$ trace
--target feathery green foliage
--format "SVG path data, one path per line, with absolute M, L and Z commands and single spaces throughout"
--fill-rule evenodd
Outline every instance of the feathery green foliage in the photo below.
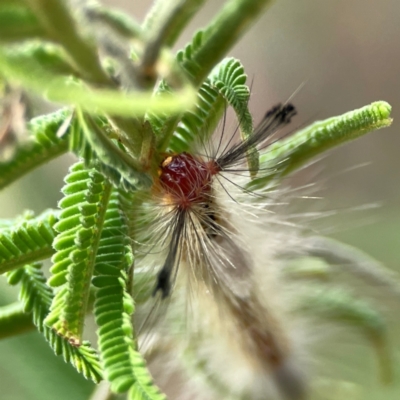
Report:
M 217 89 L 220 94 L 224 97 L 228 105 L 234 109 L 237 116 L 242 140 L 248 139 L 253 134 L 253 121 L 252 116 L 248 108 L 250 93 L 250 89 L 245 85 L 247 77 L 244 71 L 243 65 L 237 60 L 233 58 L 229 58 L 222 61 L 211 73 L 209 77 L 210 84 Z M 257 174 L 259 166 L 259 154 L 254 145 L 247 152 L 247 158 L 249 170 L 252 176 Z
M 265 8 L 272 3 L 268 0 L 238 0 L 234 1 L 227 1 L 224 6 L 205 29 L 197 32 L 194 36 L 190 44 L 186 47 L 184 51 L 178 54 L 178 60 L 183 67 L 189 74 L 193 82 L 197 85 L 201 84 L 217 63 L 220 62 L 227 52 L 241 35 L 250 27 L 253 20 L 259 16 Z
M 67 283 L 67 275 L 69 266 L 73 263 L 69 256 L 75 248 L 75 238 L 78 238 L 79 229 L 84 229 L 80 221 L 81 214 L 80 205 L 89 205 L 86 201 L 86 192 L 89 179 L 89 171 L 83 168 L 83 163 L 79 162 L 70 168 L 70 174 L 65 178 L 66 186 L 62 189 L 65 196 L 60 202 L 59 206 L 61 210 L 58 223 L 56 224 L 55 229 L 58 233 L 57 237 L 53 244 L 54 248 L 56 252 L 52 258 L 53 265 L 50 270 L 52 275 L 49 281 L 50 286 L 57 287 Z
M 169 143 L 169 149 L 174 152 L 178 153 L 189 150 L 191 145 L 197 140 L 201 142 L 209 136 L 220 120 L 223 114 L 226 103 L 223 97 L 208 82 L 204 82 L 198 92 L 198 100 L 196 104 L 196 108 L 192 111 L 186 112 L 182 117 Z
M 83 342 L 79 347 L 72 344 L 65 338 L 58 335 L 50 328 L 44 324 L 44 320 L 49 311 L 53 295 L 51 288 L 47 286 L 43 274 L 40 270 L 41 266 L 37 264 L 30 264 L 8 273 L 8 282 L 12 285 L 20 284 L 21 288 L 19 297 L 24 306 L 24 312 L 33 314 L 33 321 L 37 328 L 44 336 L 57 355 L 62 355 L 65 361 L 70 363 L 86 378 L 98 382 L 103 378 L 96 351 L 92 348 L 88 342 Z
M 41 216 L 34 218 L 23 219 L 17 222 L 12 228 L 4 230 L 0 233 L 0 273 L 4 273 L 11 270 L 15 269 L 32 262 L 49 258 L 53 254 L 52 243 L 55 236 L 53 227 L 57 219 L 54 212 L 44 212 Z
M 68 121 L 71 111 L 66 109 L 62 109 L 53 113 L 35 118 L 29 122 L 27 127 L 29 135 L 26 140 L 17 146 L 14 151 L 13 157 L 7 161 L 0 162 L 0 188 L 3 188 L 16 180 L 33 169 L 59 156 L 68 151 L 68 143 L 65 139 L 69 131 L 69 127 L 65 126 L 65 134 L 61 139 L 57 135 L 64 123 Z
M 391 107 L 387 102 L 379 101 L 356 110 L 322 121 L 316 122 L 298 132 L 294 135 L 288 138 L 276 142 L 269 147 L 267 152 L 261 157 L 260 165 L 266 173 L 264 176 L 260 176 L 253 180 L 248 186 L 253 190 L 265 187 L 273 180 L 282 178 L 288 174 L 300 168 L 313 158 L 326 151 L 341 144 L 354 139 L 369 132 L 389 126 L 393 120 L 390 117 Z
M 133 256 L 129 240 L 126 236 L 128 227 L 121 212 L 122 204 L 124 195 L 115 191 L 112 196 L 105 216 L 105 220 L 96 260 L 96 272 L 97 276 L 93 279 L 93 283 L 98 289 L 95 303 L 94 312 L 98 326 L 99 347 L 102 361 L 107 379 L 111 382 L 111 389 L 117 393 L 129 390 L 130 398 L 139 400 L 152 399 L 158 400 L 165 398 L 153 384 L 142 357 L 137 350 L 134 338 L 131 316 L 134 310 L 133 300 L 128 290 L 128 274 L 133 262 Z
M 94 120 L 89 117 L 85 119 L 81 112 L 77 110 L 79 123 L 83 131 L 83 136 L 78 130 L 71 140 L 71 149 L 76 153 L 83 157 L 87 166 L 95 167 L 110 179 L 116 185 L 129 190 L 150 186 L 151 182 L 148 176 L 139 170 L 140 165 L 133 157 L 128 154 L 126 149 L 122 149 L 113 141 L 108 138 L 104 131 L 107 126 L 102 128 L 96 124 Z
M 253 131 L 253 126 L 252 117 L 248 109 L 250 90 L 245 84 L 247 78 L 243 67 L 239 61 L 233 58 L 229 58 L 218 64 L 208 78 L 201 86 L 198 93 L 198 99 L 195 110 L 189 111 L 183 115 L 170 142 L 169 148 L 175 152 L 180 152 L 187 151 L 195 141 L 207 142 L 214 131 L 228 105 L 234 109 L 238 117 L 242 138 L 245 139 L 251 135 Z M 258 154 L 255 147 L 249 151 L 249 169 L 252 171 L 257 171 L 258 165 Z
M 46 319 L 46 323 L 52 326 L 60 335 L 68 337 L 70 341 L 79 344 L 82 338 L 85 317 L 90 291 L 90 286 L 93 273 L 96 255 L 109 198 L 111 193 L 111 186 L 100 173 L 95 170 L 84 170 L 82 163 L 77 163 L 72 169 L 66 180 L 68 185 L 62 190 L 69 200 L 81 196 L 83 201 L 63 209 L 55 228 L 60 234 L 54 242 L 56 248 L 60 248 L 60 241 L 66 238 L 66 232 L 73 237 L 72 246 L 56 253 L 53 257 L 53 262 L 57 263 L 59 258 L 61 263 L 65 262 L 68 254 L 69 265 L 61 272 L 66 274 L 66 280 L 67 290 L 62 290 L 57 293 L 51 307 L 52 311 Z
M 17 144 L 10 160 L 0 162 L 0 188 L 4 188 L 35 168 L 69 151 L 81 159 L 69 169 L 58 211 L 50 211 L 34 218 L 28 215 L 14 221 L 0 221 L 0 273 L 6 273 L 10 285 L 20 284 L 20 302 L 0 308 L 0 337 L 6 337 L 32 328 L 32 322 L 54 350 L 88 379 L 98 382 L 104 377 L 110 384 L 112 393 L 125 393 L 129 400 L 158 400 L 166 399 L 154 383 L 138 347 L 138 338 L 132 323 L 135 308 L 151 298 L 153 282 L 142 270 L 134 271 L 134 247 L 141 214 L 146 212 L 146 201 L 155 191 L 160 164 L 167 153 L 193 152 L 196 145 L 209 143 L 212 134 L 229 106 L 235 111 L 241 136 L 238 140 L 245 140 L 253 134 L 253 120 L 249 108 L 250 91 L 246 83 L 247 77 L 239 60 L 223 57 L 269 4 L 270 0 L 228 0 L 208 25 L 195 33 L 189 44 L 175 55 L 169 50 L 205 0 L 158 1 L 142 26 L 122 13 L 92 3 L 55 0 L 11 0 L 0 3 L 0 75 L 6 84 L 19 86 L 48 100 L 71 106 L 33 119 L 27 125 L 26 137 Z M 264 190 L 326 150 L 373 130 L 390 125 L 390 106 L 384 102 L 377 102 L 358 110 L 318 122 L 289 137 L 276 141 L 260 154 L 255 147 L 247 149 L 249 177 L 245 190 Z M 313 292 L 315 296 L 303 304 L 302 310 L 361 328 L 373 342 L 381 356 L 382 364 L 388 364 L 384 320 L 367 303 L 355 301 L 347 292 Z M 95 296 L 93 311 L 97 331 L 99 354 L 84 340 L 86 317 L 91 311 L 90 297 Z M 51 258 L 50 276 L 47 283 L 38 261 Z

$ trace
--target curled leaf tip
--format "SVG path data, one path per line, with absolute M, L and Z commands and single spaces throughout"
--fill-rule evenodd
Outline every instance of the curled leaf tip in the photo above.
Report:
M 372 106 L 376 111 L 380 118 L 384 124 L 384 126 L 390 126 L 393 120 L 390 116 L 392 109 L 391 105 L 385 101 L 378 101 L 371 104 L 371 108 Z
M 389 117 L 392 109 L 391 105 L 388 102 L 384 101 L 377 101 L 371 104 L 371 105 L 376 107 L 379 111 L 382 117 L 387 118 Z

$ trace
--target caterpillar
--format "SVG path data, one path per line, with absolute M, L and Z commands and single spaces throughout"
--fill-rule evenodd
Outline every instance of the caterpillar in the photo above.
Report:
M 230 190 L 235 188 L 247 196 L 259 195 L 244 189 L 229 176 L 258 173 L 246 167 L 246 155 L 254 148 L 260 148 L 279 130 L 290 122 L 296 111 L 292 104 L 278 105 L 268 111 L 252 135 L 237 143 L 233 143 L 233 136 L 224 144 L 222 136 L 213 155 L 206 149 L 203 154 L 184 152 L 165 156 L 159 166 L 158 177 L 152 190 L 152 197 L 157 205 L 155 215 L 147 218 L 157 226 L 150 242 L 164 245 L 164 250 L 153 250 L 148 252 L 165 254 L 158 270 L 153 292 L 164 315 L 168 313 L 164 305 L 174 301 L 174 310 L 181 309 L 176 303 L 175 291 L 186 292 L 183 296 L 190 303 L 191 311 L 184 311 L 180 318 L 184 319 L 185 329 L 191 337 L 186 343 L 193 350 L 194 337 L 202 335 L 204 340 L 207 335 L 221 335 L 232 354 L 236 353 L 237 358 L 245 360 L 251 379 L 241 387 L 234 388 L 233 392 L 241 398 L 254 399 L 266 398 L 264 384 L 254 385 L 253 380 L 270 383 L 271 376 L 275 386 L 274 390 L 286 399 L 303 399 L 305 391 L 302 374 L 290 365 L 291 349 L 290 339 L 285 337 L 284 329 L 280 325 L 279 317 L 266 305 L 262 295 L 257 293 L 253 262 L 249 254 L 241 244 L 233 216 L 225 208 L 220 198 L 222 193 L 235 202 L 234 196 L 230 195 Z M 214 327 L 204 323 L 204 318 L 215 321 Z M 148 237 L 150 228 L 145 223 L 144 236 Z M 213 329 L 215 333 L 205 332 L 205 325 Z

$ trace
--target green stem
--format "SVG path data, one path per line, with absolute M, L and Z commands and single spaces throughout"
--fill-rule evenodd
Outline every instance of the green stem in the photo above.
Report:
M 89 116 L 84 118 L 80 111 L 78 111 L 79 118 L 87 139 L 91 146 L 96 152 L 98 156 L 105 164 L 114 166 L 115 167 L 119 166 L 121 171 L 122 172 L 126 172 L 127 177 L 134 182 L 139 179 L 142 181 L 148 181 L 148 177 L 142 172 L 142 167 L 141 163 L 131 156 L 119 149 L 104 133 Z M 86 127 L 86 120 L 88 125 Z
M 52 247 L 50 243 L 48 246 L 39 249 L 25 254 L 21 254 L 20 256 L 16 256 L 9 260 L 5 260 L 0 263 L 0 274 L 6 273 L 6 272 L 14 270 L 27 264 L 47 259 L 51 257 L 54 253 L 54 249 Z M 0 242 L 1 244 L 1 237 Z
M 139 24 L 128 16 L 126 13 L 117 10 L 109 9 L 100 5 L 96 4 L 89 4 L 84 7 L 84 11 L 88 19 L 94 21 L 98 22 L 107 26 L 120 35 L 127 38 L 140 38 L 142 34 L 141 28 Z
M 36 14 L 38 18 L 54 40 L 61 44 L 70 55 L 81 74 L 94 84 L 112 89 L 116 88 L 116 85 L 101 67 L 96 48 L 90 44 L 80 35 L 74 20 L 71 15 L 65 3 L 59 0 L 27 0 L 33 10 Z M 128 120 L 120 118 L 115 118 L 114 121 L 118 127 L 129 135 L 140 130 L 140 125 L 138 121 L 132 118 Z
M 157 75 L 155 69 L 155 64 L 159 58 L 160 52 L 163 46 L 170 47 L 173 45 L 181 32 L 205 1 L 206 0 L 176 0 L 170 1 L 160 0 L 155 3 L 149 17 L 145 21 L 143 25 L 143 31 L 148 38 L 141 62 L 141 71 L 145 82 L 155 81 Z
M 0 339 L 2 339 L 18 335 L 35 329 L 35 325 L 33 324 L 32 315 L 31 313 L 25 313 L 24 310 L 23 304 L 19 302 L 17 302 L 1 307 L 0 308 Z
M 185 58 L 179 63 L 186 71 L 192 83 L 196 86 L 200 86 L 211 71 L 228 51 L 253 23 L 255 19 L 261 15 L 263 11 L 271 2 L 271 0 L 230 0 L 217 15 L 204 31 L 202 36 L 200 45 L 196 44 L 196 35 L 192 44 L 193 51 L 188 59 Z M 168 118 L 163 131 L 162 138 L 157 145 L 158 149 L 163 150 L 168 147 L 170 138 L 171 138 L 181 118 L 182 114 Z M 179 60 L 180 54 L 177 55 Z
M 91 82 L 99 85 L 114 86 L 112 81 L 103 70 L 99 62 L 98 56 L 95 47 L 91 45 L 80 35 L 74 20 L 69 11 L 65 2 L 58 0 L 26 0 L 32 10 L 52 38 L 63 46 L 69 54 L 80 72 L 84 76 Z
M 224 56 L 227 52 L 238 40 L 253 24 L 256 19 L 261 16 L 265 8 L 271 4 L 272 0 L 230 0 L 215 17 L 210 24 L 204 31 L 203 39 L 203 43 L 192 56 L 191 61 L 183 60 L 183 67 L 188 70 L 190 69 L 188 63 L 194 62 L 197 66 L 196 72 L 195 76 L 190 76 L 195 85 L 200 85 L 213 68 Z
M 143 130 L 142 125 L 138 119 L 119 117 L 121 116 L 112 116 L 110 118 L 115 125 L 121 130 L 121 133 L 127 140 L 123 143 L 127 145 L 128 149 L 134 157 L 139 158 L 143 139 Z
M 7 42 L 23 40 L 35 38 L 48 39 L 46 32 L 39 23 L 35 15 L 24 7 L 14 6 L 15 5 L 9 6 L 8 4 L 0 9 L 0 41 L 7 43 Z

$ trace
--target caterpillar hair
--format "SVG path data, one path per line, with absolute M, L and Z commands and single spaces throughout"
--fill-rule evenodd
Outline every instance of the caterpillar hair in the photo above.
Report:
M 165 243 L 165 258 L 157 274 L 153 294 L 161 305 L 173 301 L 175 310 L 179 309 L 178 302 L 183 291 L 190 304 L 179 318 L 185 319 L 185 334 L 187 346 L 183 353 L 190 349 L 196 353 L 194 343 L 201 337 L 201 342 L 207 343 L 207 335 L 225 337 L 226 349 L 243 361 L 247 368 L 245 375 L 249 380 L 238 385 L 229 383 L 237 373 L 232 368 L 231 375 L 221 379 L 220 384 L 233 387 L 233 392 L 241 398 L 252 399 L 282 398 L 295 400 L 304 398 L 305 389 L 302 375 L 294 366 L 291 360 L 292 352 L 291 343 L 273 310 L 265 302 L 265 298 L 255 283 L 254 263 L 238 235 L 235 220 L 219 198 L 224 194 L 235 201 L 225 184 L 240 188 L 228 175 L 241 173 L 246 169 L 245 164 L 248 152 L 255 148 L 263 147 L 271 136 L 290 122 L 296 111 L 292 104 L 279 104 L 268 111 L 251 136 L 232 145 L 232 137 L 224 147 L 221 138 L 213 158 L 185 152 L 166 156 L 159 167 L 158 179 L 154 184 L 153 197 L 159 206 L 156 217 L 151 218 L 153 224 L 158 221 L 158 228 L 152 239 L 153 243 Z M 219 349 L 206 361 L 212 366 L 211 358 L 227 359 L 227 354 L 221 355 Z M 146 225 L 145 236 L 149 237 L 149 229 Z

